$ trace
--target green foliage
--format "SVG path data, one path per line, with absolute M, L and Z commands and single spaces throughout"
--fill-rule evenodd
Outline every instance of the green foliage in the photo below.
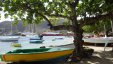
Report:
M 18 20 L 16 20 L 11 24 L 16 25 L 18 24 Z
M 104 25 L 106 29 L 107 30 L 111 28 L 111 26 L 110 21 L 112 20 L 106 20 L 108 19 L 101 21 L 100 21 L 93 25 L 86 25 L 82 27 L 84 31 L 85 32 L 90 33 L 94 33 L 105 32 Z
M 0 15 L 0 20 L 1 18 L 1 13 Z
M 72 23 L 67 19 L 65 19 L 63 23 L 65 25 L 70 25 Z
M 49 19 L 53 25 L 57 25 L 59 21 L 59 18 L 49 18 Z
M 84 26 L 83 27 L 84 32 L 89 33 L 93 32 L 93 28 L 95 27 L 88 25 Z
M 37 12 L 40 12 L 44 10 L 44 7 L 43 2 L 37 0 L 38 1 L 35 0 L 26 0 L 28 1 L 24 0 L 4 0 L 4 2 L 2 4 L 4 8 L 4 12 L 9 12 L 5 14 L 5 17 L 8 17 L 8 15 L 14 16 L 12 17 L 16 19 L 14 20 L 20 20 L 20 19 L 24 21 L 25 23 L 23 24 L 26 24 L 26 20 L 28 23 L 33 23 L 34 22 L 39 23 L 43 18 L 39 16 Z M 15 15 L 17 15 L 17 19 L 16 16 Z M 34 2 L 36 1 L 36 3 Z
M 44 18 L 45 19 L 44 17 L 50 18 L 52 17 L 56 17 L 54 18 L 60 17 L 64 18 L 68 17 L 68 20 L 70 20 L 65 22 L 62 24 L 66 24 L 66 25 L 70 24 L 70 21 L 73 13 L 71 12 L 76 10 L 77 11 L 76 14 L 77 14 L 76 17 L 81 17 L 81 19 L 84 19 L 88 17 L 95 17 L 95 16 L 104 14 L 113 10 L 113 1 L 111 0 L 79 0 L 79 2 L 76 8 L 72 10 L 71 7 L 73 7 L 74 0 L 3 0 L 1 4 L 0 5 L 1 5 L 0 9 L 2 9 L 4 6 L 4 12 L 8 12 L 5 15 L 5 17 L 8 17 L 10 14 L 16 21 L 19 20 L 23 20 L 25 25 L 31 23 L 37 23 L 37 24 L 41 22 Z M 54 21 L 50 19 L 51 20 L 53 24 L 57 23 L 57 21 L 55 18 Z
M 86 17 L 90 17 L 103 14 L 107 12 L 108 12 L 112 11 L 113 7 L 112 9 L 113 5 L 113 3 L 109 4 L 107 4 L 107 0 L 82 0 L 81 3 L 78 4 L 77 14 L 80 16 Z

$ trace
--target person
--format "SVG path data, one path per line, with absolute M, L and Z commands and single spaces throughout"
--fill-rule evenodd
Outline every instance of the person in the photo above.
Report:
M 43 35 L 41 33 L 39 36 L 41 40 L 43 39 Z

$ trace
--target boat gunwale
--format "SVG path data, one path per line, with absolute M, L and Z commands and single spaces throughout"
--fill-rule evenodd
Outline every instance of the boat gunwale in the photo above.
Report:
M 18 55 L 31 54 L 35 54 L 39 53 L 37 54 L 47 53 L 51 53 L 55 52 L 53 53 L 58 52 L 67 51 L 72 50 L 73 52 L 73 49 L 71 48 L 61 49 L 61 48 L 57 50 L 53 50 L 51 51 L 52 48 L 51 47 L 49 52 L 49 50 L 41 52 L 36 52 L 24 53 L 7 53 L 2 55 L 10 55 L 11 54 Z
M 49 59 L 40 59 L 40 60 L 33 60 L 33 61 L 48 61 L 49 60 L 55 59 L 60 57 L 65 57 L 65 56 L 68 56 L 71 55 L 71 53 L 70 54 L 65 54 L 66 55 L 59 56 L 54 58 L 49 58 Z M 64 52 L 64 51 L 56 51 L 56 52 Z M 24 62 L 30 62 L 25 60 L 25 59 Z M 53 52 L 48 52 L 48 53 L 53 53 Z M 19 55 L 22 55 L 22 54 L 19 54 Z M 68 51 L 70 51 L 69 49 Z M 45 54 L 44 52 L 43 54 Z M 12 62 L 11 60 L 10 62 Z M 16 62 L 18 62 L 17 60 Z M 12 54 L 15 55 L 15 54 Z M 72 50 L 72 49 L 71 49 Z M 66 50 L 65 51 L 66 51 Z M 55 53 L 55 52 L 54 52 Z M 40 53 L 41 54 L 41 53 Z M 4 56 L 4 55 L 3 55 Z M 7 61 L 6 62 L 7 62 Z M 8 61 L 9 62 L 9 61 Z
M 30 42 L 43 42 L 45 40 L 37 40 L 33 39 L 35 40 L 30 40 Z

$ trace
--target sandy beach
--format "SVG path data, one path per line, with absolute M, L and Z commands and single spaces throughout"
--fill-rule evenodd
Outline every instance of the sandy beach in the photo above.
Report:
M 104 50 L 104 47 L 92 46 L 86 46 L 95 50 L 94 51 L 94 52 L 91 58 L 83 58 L 82 61 L 81 61 L 77 63 L 73 62 L 69 63 L 63 63 L 66 64 L 113 64 L 113 54 L 112 47 L 107 47 L 105 52 Z

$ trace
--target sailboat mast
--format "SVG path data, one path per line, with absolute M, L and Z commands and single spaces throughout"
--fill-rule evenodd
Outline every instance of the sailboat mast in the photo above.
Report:
M 18 26 L 16 24 L 16 34 L 18 31 Z
M 112 34 L 113 32 L 113 20 L 111 20 L 111 24 Z
M 11 20 L 11 35 L 12 33 L 12 18 Z

